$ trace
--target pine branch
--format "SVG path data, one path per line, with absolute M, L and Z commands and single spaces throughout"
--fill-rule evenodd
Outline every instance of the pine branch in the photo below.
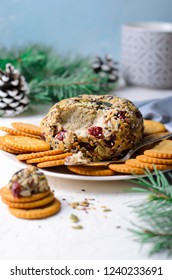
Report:
M 44 96 L 46 96 L 48 101 L 48 99 L 53 102 L 57 102 L 64 98 L 68 98 L 80 95 L 81 94 L 102 94 L 106 92 L 110 91 L 110 87 L 112 90 L 112 85 L 107 85 L 107 81 L 105 78 L 103 79 L 98 78 L 95 74 L 90 75 L 83 73 L 79 73 L 75 75 L 70 75 L 69 77 L 66 73 L 62 76 L 57 78 L 53 77 L 40 82 L 35 80 L 34 82 L 30 83 L 31 92 L 30 97 L 32 101 L 32 102 L 36 101 L 35 96 L 36 98 L 38 97 L 38 93 L 44 93 Z M 105 87 L 105 89 L 102 88 Z
M 170 233 L 164 233 L 152 231 L 148 229 L 141 228 L 140 231 L 132 229 L 133 230 L 129 230 L 136 235 L 138 241 L 143 244 L 148 243 L 149 243 L 153 246 L 152 247 L 150 251 L 150 255 L 156 254 L 162 252 L 164 252 L 168 254 L 168 255 L 172 255 L 172 234 Z
M 158 253 L 164 251 L 172 256 L 172 186 L 170 183 L 171 175 L 169 172 L 165 175 L 160 171 L 155 169 L 154 175 L 149 171 L 147 169 L 147 178 L 140 178 L 131 181 L 140 185 L 145 189 L 140 189 L 148 194 L 147 200 L 142 202 L 131 206 L 134 212 L 137 216 L 139 220 L 137 224 L 133 224 L 134 228 L 128 229 L 137 236 L 137 240 L 143 244 L 148 243 L 152 243 L 152 248 L 150 254 Z M 139 191 L 139 188 L 134 188 L 133 191 Z M 137 226 L 140 222 L 141 226 Z
M 5 65 L 9 63 L 13 64 L 18 69 L 25 78 L 29 85 L 30 91 L 30 98 L 31 104 L 45 103 L 50 102 L 54 103 L 59 101 L 62 99 L 72 97 L 81 94 L 104 94 L 110 91 L 115 87 L 116 83 L 108 83 L 108 79 L 106 77 L 102 77 L 98 74 L 94 73 L 91 67 L 91 63 L 90 58 L 77 56 L 72 58 L 70 57 L 63 57 L 50 48 L 38 45 L 32 45 L 16 50 L 0 49 L 0 68 L 5 69 Z

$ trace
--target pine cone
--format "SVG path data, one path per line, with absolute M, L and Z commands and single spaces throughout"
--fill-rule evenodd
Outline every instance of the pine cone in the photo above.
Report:
M 6 64 L 6 68 L 3 72 L 0 68 L 0 116 L 11 117 L 19 114 L 26 110 L 28 108 L 29 102 L 28 93 L 29 95 L 29 89 L 24 77 L 20 74 L 19 70 L 15 69 L 15 67 L 14 66 L 10 64 Z
M 106 55 L 104 59 L 100 58 L 102 57 L 97 56 L 94 60 L 92 64 L 92 68 L 95 73 L 100 73 L 98 74 L 102 77 L 108 77 L 108 82 L 116 82 L 118 79 L 118 69 L 116 68 L 117 62 L 113 61 L 112 57 L 110 55 Z

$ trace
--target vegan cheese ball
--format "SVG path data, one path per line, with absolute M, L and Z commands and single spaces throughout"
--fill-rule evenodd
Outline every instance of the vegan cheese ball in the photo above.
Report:
M 141 141 L 143 134 L 143 119 L 140 112 L 130 100 L 110 95 L 82 95 L 76 97 L 65 99 L 55 104 L 41 122 L 42 132 L 42 137 L 51 145 L 52 149 L 62 148 L 66 151 L 70 151 L 74 153 L 82 152 L 83 157 L 92 161 L 109 160 L 118 158 L 137 145 Z

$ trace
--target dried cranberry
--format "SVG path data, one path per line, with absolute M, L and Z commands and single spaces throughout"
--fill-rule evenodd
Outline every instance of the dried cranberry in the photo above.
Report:
M 88 132 L 93 136 L 99 139 L 102 139 L 103 138 L 103 134 L 102 127 L 95 126 L 91 126 L 93 127 L 88 128 Z
M 127 119 L 126 118 L 126 111 L 119 111 L 116 116 L 120 119 L 123 120 Z
M 62 141 L 64 140 L 64 138 L 66 131 L 64 130 L 59 131 L 55 136 L 55 139 L 59 139 L 57 140 Z
M 14 197 L 20 197 L 20 193 L 21 189 L 20 185 L 16 180 L 14 183 L 13 181 L 12 188 L 12 193 Z

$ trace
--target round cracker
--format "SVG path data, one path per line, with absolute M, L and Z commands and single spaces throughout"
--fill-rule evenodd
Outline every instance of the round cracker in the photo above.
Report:
M 62 154 L 65 151 L 61 149 L 57 149 L 55 150 L 50 150 L 42 152 L 38 152 L 25 154 L 20 154 L 15 157 L 19 160 L 26 160 L 35 158 L 47 156 L 54 155 Z
M 0 144 L 0 149 L 7 152 L 14 154 L 18 154 L 19 152 L 16 150 L 9 148 L 6 146 L 2 144 Z
M 165 126 L 161 123 L 156 121 L 150 120 L 144 120 L 144 135 L 148 135 L 161 132 L 165 132 L 166 130 Z
M 91 167 L 95 167 L 104 166 L 105 167 L 109 165 L 111 163 L 108 161 L 100 161 L 98 162 L 90 162 L 83 165 L 86 166 Z
M 125 163 L 130 166 L 140 168 L 148 168 L 150 170 L 154 170 L 155 166 L 157 170 L 167 170 L 171 168 L 172 168 L 172 166 L 171 165 L 159 164 L 147 163 L 138 161 L 137 159 L 127 159 Z
M 91 176 L 111 176 L 115 174 L 115 172 L 107 168 L 98 167 L 94 167 L 80 166 L 76 165 L 78 166 L 67 166 L 68 169 L 73 172 L 80 175 Z
M 140 175 L 145 173 L 144 169 L 140 168 L 127 165 L 125 163 L 123 164 L 111 164 L 107 167 L 110 169 L 119 173 L 133 174 L 137 174 Z
M 55 155 L 49 156 L 45 156 L 38 158 L 30 159 L 26 161 L 28 164 L 43 162 L 45 162 L 50 161 L 63 159 L 67 157 L 72 155 L 72 153 L 63 153 L 65 154 Z
M 169 131 L 164 131 L 166 132 L 161 132 L 148 135 L 143 137 L 142 141 L 143 143 L 151 140 L 157 139 L 164 136 L 169 135 Z
M 164 140 L 159 143 L 154 145 L 155 146 L 151 149 L 147 150 L 144 151 L 144 155 L 150 156 L 158 158 L 172 158 L 172 140 Z
M 166 159 L 160 158 L 156 158 L 144 155 L 138 155 L 136 158 L 138 161 L 148 163 L 159 164 L 163 164 L 172 165 L 172 159 Z
M 153 149 L 164 150 L 171 150 L 172 153 L 172 140 L 169 140 L 165 139 L 161 141 L 153 146 Z
M 47 196 L 41 199 L 35 201 L 27 202 L 13 202 L 6 200 L 2 195 L 2 201 L 10 207 L 14 208 L 23 209 L 32 209 L 44 206 L 48 204 L 53 201 L 54 197 L 54 193 L 52 192 L 50 192 Z
M 40 139 L 40 136 L 27 133 L 11 128 L 2 126 L 0 126 L 0 130 L 10 134 L 12 135 L 25 136 L 35 138 Z
M 15 122 L 11 123 L 12 126 L 13 127 L 18 130 L 24 132 L 36 135 L 41 136 L 41 128 L 35 125 L 27 123 L 19 122 Z
M 22 203 L 35 201 L 43 198 L 50 194 L 50 189 L 44 192 L 33 194 L 31 196 L 27 197 L 14 197 L 11 191 L 5 186 L 0 189 L 1 191 L 1 196 L 6 200 L 11 202 L 15 202 L 19 203 L 22 202 Z
M 53 215 L 59 212 L 61 207 L 61 205 L 60 201 L 55 198 L 54 199 L 49 205 L 47 205 L 44 207 L 33 209 L 27 209 L 29 210 L 23 209 L 18 209 L 9 207 L 9 210 L 11 214 L 19 218 L 24 219 L 40 219 L 48 217 Z
M 20 149 L 10 145 L 6 142 L 7 137 L 9 137 L 9 135 L 4 135 L 6 136 L 0 136 L 0 144 L 4 146 L 6 148 L 11 149 L 17 152 L 18 153 L 27 153 L 27 151 L 23 149 L 20 148 Z
M 6 135 L 5 138 L 5 142 L 8 146 L 13 148 L 20 149 L 27 151 L 43 151 L 50 150 L 50 145 L 43 140 L 39 140 L 39 139 L 22 136 L 18 136 Z
M 166 159 L 172 159 L 172 149 L 171 151 L 169 150 L 164 150 L 166 149 L 161 150 L 157 149 L 148 149 L 150 150 L 145 150 L 144 153 L 144 155 L 151 157 Z
M 63 159 L 61 160 L 48 161 L 39 163 L 37 165 L 38 168 L 44 168 L 48 167 L 57 166 L 64 165 L 64 161 L 65 162 Z

